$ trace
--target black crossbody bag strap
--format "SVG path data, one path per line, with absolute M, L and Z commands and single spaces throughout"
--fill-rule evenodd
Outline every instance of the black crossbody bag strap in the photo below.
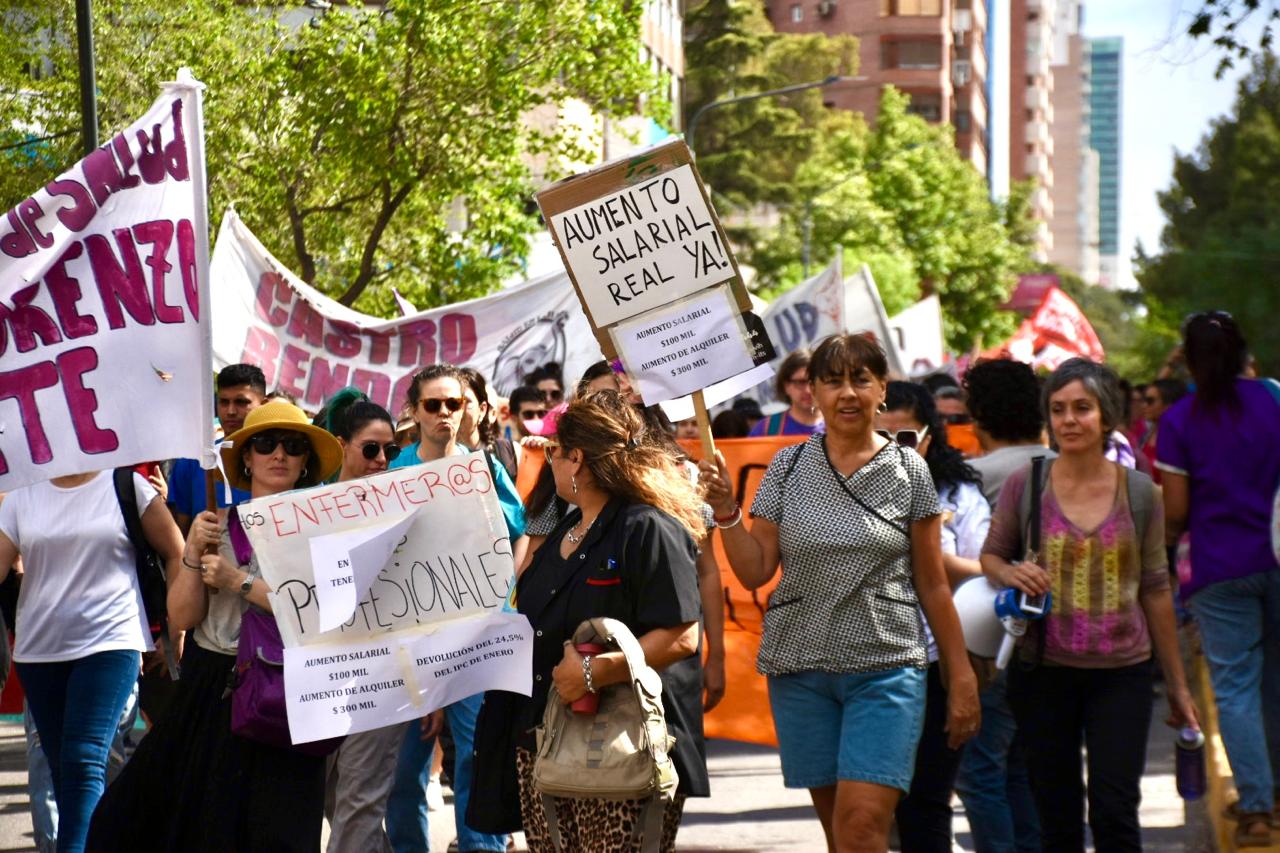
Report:
M 822 444 L 824 458 L 833 476 L 842 488 L 862 509 L 903 535 L 910 541 L 910 532 L 889 519 L 863 501 L 849 486 L 846 480 L 832 462 L 829 455 L 824 438 Z

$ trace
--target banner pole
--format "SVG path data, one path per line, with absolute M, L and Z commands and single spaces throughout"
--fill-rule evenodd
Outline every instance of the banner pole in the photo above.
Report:
M 715 461 L 715 450 L 714 441 L 711 431 L 710 421 L 703 390 L 696 390 L 692 395 L 694 410 L 704 457 L 707 461 Z
M 91 154 L 97 147 L 98 131 L 98 121 L 96 101 L 96 75 L 92 19 L 91 0 L 76 0 L 75 7 L 76 17 L 80 99 L 82 125 L 81 129 L 82 149 L 85 155 Z

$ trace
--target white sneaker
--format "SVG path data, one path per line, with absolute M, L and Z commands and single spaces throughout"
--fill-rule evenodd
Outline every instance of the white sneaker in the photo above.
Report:
M 444 809 L 445 805 L 441 783 L 438 778 L 434 778 L 429 781 L 426 790 L 426 799 L 429 811 L 435 811 Z

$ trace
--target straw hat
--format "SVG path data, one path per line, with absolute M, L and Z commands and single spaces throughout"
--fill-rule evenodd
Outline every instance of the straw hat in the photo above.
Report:
M 251 411 L 245 420 L 243 427 L 228 437 L 223 443 L 220 450 L 227 478 L 232 486 L 244 490 L 250 489 L 250 480 L 245 476 L 242 453 L 252 436 L 268 430 L 286 430 L 301 433 L 307 437 L 319 462 L 320 471 L 308 470 L 306 479 L 314 483 L 322 482 L 338 471 L 342 464 L 343 452 L 340 443 L 328 432 L 312 424 L 300 408 L 284 400 L 273 400 Z

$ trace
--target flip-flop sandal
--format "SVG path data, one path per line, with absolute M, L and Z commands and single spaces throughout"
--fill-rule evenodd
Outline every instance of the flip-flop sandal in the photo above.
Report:
M 1236 848 L 1269 847 L 1272 841 L 1271 830 L 1271 815 L 1267 813 L 1241 813 L 1234 834 L 1234 841 Z
M 1223 817 L 1230 821 L 1239 823 L 1246 814 L 1241 812 L 1238 800 L 1225 807 L 1223 811 Z M 1277 813 L 1280 813 L 1280 808 L 1270 813 L 1261 812 L 1255 813 L 1248 813 L 1249 818 L 1255 817 L 1259 815 L 1267 819 L 1271 828 L 1276 828 L 1280 829 L 1280 819 L 1277 818 Z

